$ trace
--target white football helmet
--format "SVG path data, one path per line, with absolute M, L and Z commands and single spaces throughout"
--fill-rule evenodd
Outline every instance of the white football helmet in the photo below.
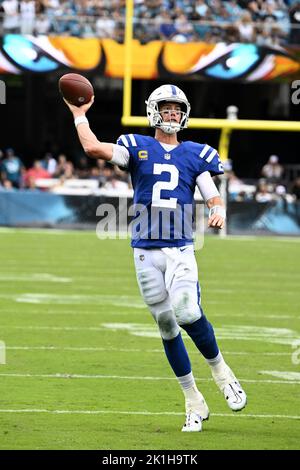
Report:
M 164 132 L 168 134 L 173 134 L 187 127 L 191 107 L 184 92 L 175 85 L 163 85 L 153 91 L 146 102 L 147 117 L 151 127 L 160 128 Z M 173 122 L 164 122 L 159 110 L 159 103 L 166 102 L 179 103 L 181 106 L 181 111 L 182 115 L 179 123 Z

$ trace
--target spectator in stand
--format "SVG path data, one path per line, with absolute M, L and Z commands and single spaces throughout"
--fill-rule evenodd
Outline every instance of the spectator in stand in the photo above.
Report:
M 97 167 L 92 167 L 90 173 L 89 179 L 98 181 L 99 183 L 100 181 L 101 173 L 99 168 Z
M 230 20 L 230 16 L 227 10 L 222 2 L 220 2 L 218 6 L 214 8 L 214 20 L 219 23 L 229 22 Z
M 54 175 L 56 170 L 57 164 L 56 160 L 50 152 L 47 152 L 41 162 L 42 167 L 48 172 L 51 176 Z
M 237 0 L 229 0 L 225 2 L 224 1 L 224 6 L 228 13 L 230 17 L 231 21 L 237 21 L 241 16 L 243 11 L 241 7 L 238 3 Z
M 51 28 L 51 24 L 49 19 L 46 15 L 42 14 L 41 14 L 37 16 L 35 23 L 34 33 L 37 35 L 47 35 L 49 32 Z
M 111 165 L 105 165 L 100 175 L 99 183 L 101 187 L 107 189 L 111 189 L 112 185 L 113 175 L 113 169 Z
M 50 174 L 47 170 L 43 168 L 42 163 L 42 162 L 38 160 L 34 160 L 33 167 L 26 171 L 24 176 L 25 186 L 27 188 L 32 189 L 36 189 L 36 180 L 41 179 L 47 179 L 52 178 Z
M 45 13 L 51 22 L 54 19 L 56 11 L 59 9 L 60 5 L 60 4 L 59 0 L 41 0 L 40 2 L 44 9 Z
M 75 173 L 78 178 L 81 179 L 89 179 L 91 174 L 91 169 L 87 157 L 84 155 L 80 157 L 78 164 L 77 164 Z
M 98 175 L 99 187 L 103 187 L 103 186 L 106 182 L 106 177 L 104 173 L 104 169 L 106 165 L 105 162 L 105 161 L 98 159 L 96 162 L 96 166 L 98 170 Z M 95 178 L 96 172 L 94 172 L 93 176 L 93 180 Z
M 61 175 L 61 179 L 65 180 L 68 179 L 73 179 L 75 177 L 74 170 L 74 166 L 72 162 L 68 161 L 67 161 L 65 165 L 65 169 L 63 175 Z
M 267 183 L 275 184 L 279 184 L 281 181 L 283 175 L 284 169 L 279 163 L 279 159 L 277 155 L 271 155 L 266 165 L 263 166 L 261 174 L 265 178 Z
M 291 203 L 294 202 L 294 199 L 292 195 L 288 193 L 287 192 L 286 187 L 282 185 L 278 185 L 275 189 L 275 199 L 280 200 L 281 200 L 287 203 Z
M 261 180 L 258 185 L 257 191 L 255 196 L 255 200 L 258 202 L 265 203 L 274 200 L 274 196 L 273 195 L 269 190 L 269 188 L 265 181 L 266 180 Z
M 33 34 L 34 29 L 35 25 L 36 13 L 36 2 L 33 0 L 21 0 L 19 6 L 20 4 L 20 30 L 21 34 Z
M 186 15 L 182 11 L 181 13 L 177 12 L 179 13 L 175 21 L 175 26 L 178 32 L 178 35 L 177 35 L 173 38 L 175 41 L 182 42 L 188 42 L 193 40 L 194 39 L 194 30 L 192 25 L 189 21 Z M 178 41 L 178 36 L 179 36 L 183 37 Z
M 60 177 L 64 175 L 66 169 L 67 159 L 66 155 L 61 153 L 58 157 L 58 162 L 55 171 L 53 175 L 54 178 Z
M 248 12 L 244 12 L 241 17 L 241 19 L 237 22 L 237 26 L 239 31 L 240 37 L 241 42 L 251 43 L 251 42 L 255 41 L 255 29 L 252 22 L 251 14 Z
M 105 11 L 101 11 L 99 7 L 98 13 L 97 11 L 98 18 L 97 18 L 95 26 L 97 37 L 102 38 L 113 38 L 114 36 L 115 27 L 115 23 L 114 19 L 109 16 L 109 12 L 104 10 Z
M 239 31 L 237 27 L 233 24 L 228 26 L 227 26 L 224 28 L 225 36 L 224 40 L 225 39 L 227 43 L 232 43 L 239 42 L 240 38 Z
M 10 181 L 14 188 L 19 188 L 22 186 L 22 179 L 24 171 L 24 166 L 19 157 L 17 157 L 13 149 L 9 148 L 6 152 L 6 158 L 2 161 L 1 166 L 1 179 Z
M 230 170 L 226 172 L 228 184 L 228 190 L 229 200 L 234 201 L 241 201 L 252 200 L 253 198 L 253 192 L 254 188 L 250 185 L 245 184 L 241 179 L 237 177 L 233 170 Z
M 178 33 L 178 32 L 175 26 L 171 15 L 169 11 L 165 10 L 166 11 L 162 11 L 162 12 L 158 18 L 160 23 L 159 27 L 159 31 L 161 40 L 172 40 L 172 37 Z
M 10 191 L 15 190 L 15 189 L 12 184 L 11 181 L 10 181 L 6 179 L 7 180 L 5 180 L 1 182 L 0 183 L 0 192 L 3 191 L 8 191 L 6 190 Z
M 105 167 L 103 171 L 103 175 L 105 179 L 105 182 L 102 187 L 103 189 L 114 190 L 117 192 L 120 191 L 126 191 L 128 188 L 128 184 L 123 181 L 118 180 L 115 175 L 113 167 L 110 165 Z
M 19 19 L 19 4 L 18 0 L 4 0 L 2 3 L 2 7 L 4 11 L 3 26 L 3 32 L 6 34 L 11 34 L 18 33 L 19 31 L 20 24 Z
M 192 19 L 194 20 L 194 29 L 196 34 L 201 40 L 205 40 L 206 35 L 209 34 L 212 29 L 210 25 L 206 23 L 211 21 L 213 20 L 212 13 L 211 9 L 207 8 L 206 10 L 205 8 L 205 14 L 202 13 L 204 12 L 200 8 L 200 11 L 202 11 L 201 15 L 196 11 L 194 11 L 192 15 Z
M 97 160 L 96 161 L 96 165 L 99 169 L 101 174 L 103 172 L 105 165 L 106 167 L 105 161 L 99 159 Z
M 118 42 L 119 43 L 124 43 L 124 32 L 125 34 L 124 25 L 124 19 L 121 14 L 118 10 L 114 10 L 112 16 L 115 23 L 114 36 L 114 40 Z
M 152 18 L 155 18 L 160 13 L 162 6 L 162 0 L 145 0 L 145 4 L 146 10 L 150 13 Z
M 205 18 L 206 14 L 207 14 L 209 9 L 207 4 L 206 4 L 205 0 L 196 0 L 196 2 L 194 8 L 194 13 L 195 13 L 201 18 Z

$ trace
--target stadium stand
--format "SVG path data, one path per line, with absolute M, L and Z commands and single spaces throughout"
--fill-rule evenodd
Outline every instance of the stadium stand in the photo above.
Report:
M 300 44 L 300 2 L 295 0 L 197 0 L 193 2 L 186 0 L 136 0 L 134 12 L 134 36 L 143 43 L 160 39 L 180 42 L 199 41 L 211 42 L 224 41 L 255 42 L 260 45 Z M 124 31 L 125 0 L 0 0 L 1 34 L 11 33 L 67 35 L 86 37 L 112 38 L 123 43 Z
M 30 168 L 26 169 L 22 161 L 15 153 L 13 149 L 9 148 L 5 151 L 0 151 L 0 191 L 15 191 L 19 189 L 52 192 L 58 194 L 81 195 L 102 194 L 119 195 L 123 193 L 132 194 L 132 188 L 130 178 L 128 173 L 102 161 L 90 162 L 83 156 L 76 165 L 69 160 L 67 156 L 60 152 L 55 159 L 51 153 L 47 152 L 41 160 L 35 160 Z M 235 175 L 231 168 L 227 170 L 229 201 L 252 201 L 263 202 L 281 199 L 286 199 L 290 201 L 299 199 L 300 165 L 290 165 L 286 168 L 278 163 L 278 156 L 271 155 L 262 169 L 261 173 L 257 173 L 257 179 L 242 180 Z M 273 176 L 274 171 L 277 178 Z
M 99 189 L 108 190 L 112 193 L 117 193 L 131 189 L 129 174 L 102 161 L 90 165 L 85 157 L 82 157 L 76 166 L 62 153 L 59 153 L 56 160 L 51 153 L 47 152 L 42 160 L 35 160 L 27 170 L 21 160 L 11 147 L 4 152 L 0 150 L 0 191 L 23 189 L 49 191 L 62 194 L 79 194 L 83 195 L 96 193 Z

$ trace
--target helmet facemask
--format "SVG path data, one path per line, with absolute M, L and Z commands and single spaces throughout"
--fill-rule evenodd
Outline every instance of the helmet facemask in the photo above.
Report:
M 174 134 L 187 127 L 190 110 L 190 106 L 184 93 L 178 88 L 171 85 L 163 85 L 154 91 L 146 102 L 147 108 L 147 116 L 151 127 L 159 128 L 164 132 L 168 134 Z M 164 102 L 180 104 L 181 112 L 181 117 L 180 122 L 168 121 L 164 121 L 159 106 Z M 176 90 L 176 95 L 173 94 L 175 88 Z

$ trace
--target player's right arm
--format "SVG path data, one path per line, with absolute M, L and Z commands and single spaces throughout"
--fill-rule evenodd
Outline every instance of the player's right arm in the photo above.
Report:
M 79 139 L 84 150 L 87 155 L 92 158 L 101 159 L 107 161 L 111 161 L 111 163 L 116 163 L 112 161 L 113 157 L 114 149 L 115 144 L 111 143 L 100 142 L 90 128 L 88 121 L 85 115 L 94 102 L 94 95 L 89 103 L 83 105 L 79 107 L 73 105 L 68 102 L 64 99 L 65 102 L 68 107 L 73 115 Z

